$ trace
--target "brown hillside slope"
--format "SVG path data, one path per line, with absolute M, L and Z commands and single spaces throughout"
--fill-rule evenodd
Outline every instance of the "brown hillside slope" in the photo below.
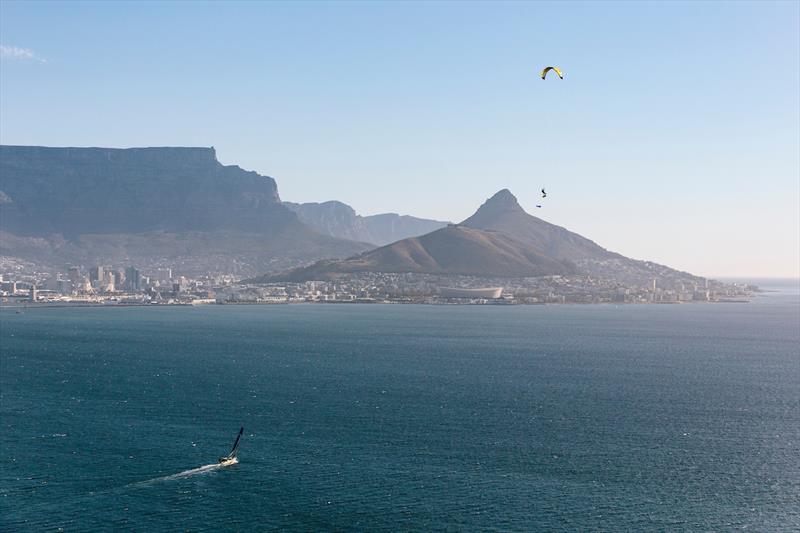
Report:
M 276 281 L 292 281 L 332 279 L 341 274 L 360 272 L 404 272 L 496 276 L 533 276 L 572 272 L 569 266 L 546 256 L 505 234 L 461 226 L 449 226 L 420 237 L 406 239 L 342 261 L 322 261 L 308 267 L 293 270 L 268 279 Z

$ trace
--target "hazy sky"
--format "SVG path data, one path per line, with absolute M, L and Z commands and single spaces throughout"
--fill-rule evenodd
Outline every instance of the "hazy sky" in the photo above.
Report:
M 363 214 L 391 211 L 439 219 L 462 220 L 495 191 L 507 186 L 531 213 L 580 233 L 617 252 L 709 276 L 799 276 L 800 259 L 800 3 L 490 3 L 132 3 L 0 2 L 0 143 L 63 146 L 215 146 L 220 161 L 275 177 L 283 199 L 294 201 L 342 200 Z M 565 79 L 538 79 L 539 70 L 550 63 L 563 68 Z M 550 192 L 543 209 L 534 208 L 543 185 Z

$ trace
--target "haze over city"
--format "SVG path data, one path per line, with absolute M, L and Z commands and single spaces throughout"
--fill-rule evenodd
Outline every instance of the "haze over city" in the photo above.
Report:
M 443 220 L 462 221 L 492 192 L 508 186 L 524 208 L 628 256 L 652 260 L 701 275 L 797 277 L 800 254 L 798 19 L 798 3 L 616 4 L 432 4 L 120 3 L 2 2 L 0 24 L 2 47 L 0 86 L 0 140 L 4 144 L 59 146 L 215 146 L 220 161 L 275 177 L 283 200 L 303 202 L 341 199 L 362 214 L 395 212 Z M 550 63 L 561 66 L 566 79 L 538 79 L 539 68 Z M 544 186 L 551 192 L 546 206 L 537 210 L 537 191 Z

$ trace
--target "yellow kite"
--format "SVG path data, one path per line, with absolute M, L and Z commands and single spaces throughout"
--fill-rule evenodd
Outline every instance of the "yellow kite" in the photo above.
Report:
M 563 79 L 563 75 L 559 68 L 552 66 L 548 66 L 542 70 L 541 77 L 543 80 L 546 79 L 546 76 L 549 71 L 552 70 L 557 74 L 560 79 Z

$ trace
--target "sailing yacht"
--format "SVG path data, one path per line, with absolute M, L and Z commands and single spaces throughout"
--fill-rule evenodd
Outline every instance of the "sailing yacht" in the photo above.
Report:
M 237 455 L 240 442 L 243 432 L 243 427 L 241 427 L 239 432 L 236 438 L 230 453 L 226 456 L 219 458 L 219 462 L 220 466 L 228 466 L 233 465 L 238 463 Z

